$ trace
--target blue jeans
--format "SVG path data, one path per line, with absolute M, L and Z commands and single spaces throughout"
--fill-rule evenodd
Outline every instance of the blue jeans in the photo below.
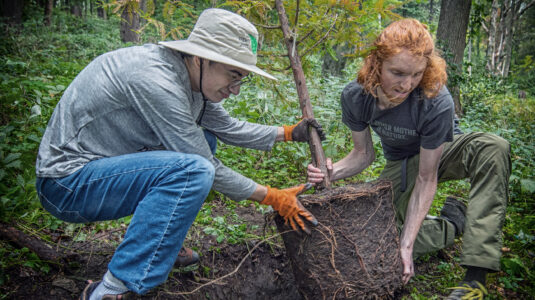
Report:
M 201 156 L 168 151 L 149 151 L 100 159 L 89 163 L 81 169 L 70 175 L 62 178 L 37 178 L 36 187 L 43 207 L 53 215 L 65 221 L 80 223 L 116 219 L 133 214 L 130 224 L 123 240 L 116 250 L 108 267 L 112 274 L 119 279 L 133 292 L 143 294 L 165 281 L 173 266 L 186 234 L 199 211 L 212 186 L 215 172 L 212 164 Z M 215 153 L 216 138 L 211 133 L 205 133 L 211 148 Z

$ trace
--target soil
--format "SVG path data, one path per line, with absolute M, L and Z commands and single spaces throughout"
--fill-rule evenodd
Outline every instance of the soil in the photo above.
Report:
M 184 245 L 195 249 L 201 256 L 200 263 L 190 267 L 173 269 L 166 282 L 146 295 L 136 295 L 133 299 L 302 299 L 296 287 L 285 250 L 279 235 L 267 240 L 261 238 L 243 243 L 218 243 L 215 236 L 203 234 L 200 228 L 192 227 Z M 99 232 L 93 236 L 88 236 L 84 242 L 74 242 L 68 237 L 52 233 L 56 239 L 62 239 L 57 243 L 82 254 L 60 265 L 50 264 L 51 268 L 47 275 L 25 266 L 17 266 L 3 270 L 9 279 L 0 288 L 0 294 L 7 295 L 7 299 L 77 299 L 85 286 L 88 279 L 99 280 L 105 272 L 115 248 L 127 228 Z M 264 216 L 252 207 L 236 206 L 235 211 L 239 218 L 236 223 L 244 222 L 259 227 L 252 234 L 263 236 L 265 220 Z M 230 213 L 221 203 L 215 203 L 212 213 L 213 217 Z
M 296 300 L 303 299 L 298 290 L 287 254 L 279 234 L 266 242 L 262 237 L 264 233 L 265 216 L 253 207 L 243 207 L 238 205 L 234 210 L 238 218 L 226 218 L 236 224 L 246 223 L 259 226 L 250 232 L 261 237 L 256 240 L 249 238 L 247 243 L 218 243 L 214 236 L 202 233 L 202 228 L 192 227 L 188 237 L 184 244 L 197 250 L 201 256 L 200 263 L 192 267 L 174 269 L 165 283 L 143 296 L 136 295 L 133 299 L 267 299 Z M 2 270 L 8 279 L 0 286 L 0 295 L 8 296 L 4 299 L 77 299 L 85 286 L 88 279 L 99 280 L 105 272 L 114 250 L 127 228 L 102 231 L 87 236 L 83 242 L 74 242 L 71 237 L 55 232 L 49 232 L 56 244 L 71 248 L 80 253 L 75 259 L 71 258 L 60 265 L 50 264 L 51 268 L 48 273 L 40 272 L 26 266 L 19 265 Z M 229 215 L 230 211 L 218 200 L 213 200 L 212 217 Z M 416 263 L 416 272 L 421 274 L 433 269 L 432 265 L 436 265 L 438 261 L 430 261 Z M 394 298 L 399 299 L 410 292 L 407 287 L 397 292 Z M 267 229 L 271 235 L 276 232 L 275 225 L 271 220 Z
M 289 231 L 289 226 L 284 224 L 282 217 L 276 217 L 279 232 L 287 232 L 282 235 L 287 253 L 291 259 L 293 272 L 301 295 L 306 299 L 392 299 L 402 285 L 402 267 L 399 250 L 399 241 L 395 221 L 395 215 L 392 202 L 392 192 L 391 183 L 387 181 L 375 181 L 368 183 L 360 183 L 339 187 L 303 197 L 300 202 L 317 218 L 319 224 L 307 235 Z

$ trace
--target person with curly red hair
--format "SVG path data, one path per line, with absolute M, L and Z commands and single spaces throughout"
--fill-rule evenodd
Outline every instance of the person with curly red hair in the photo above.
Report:
M 334 181 L 360 173 L 374 162 L 375 156 L 370 127 L 380 138 L 384 154 L 387 162 L 379 178 L 392 181 L 397 224 L 400 234 L 400 251 L 403 267 L 402 279 L 406 284 L 414 274 L 413 258 L 453 245 L 455 238 L 463 234 L 461 264 L 467 268 L 464 280 L 455 288 L 447 299 L 460 299 L 467 295 L 484 297 L 486 273 L 499 270 L 502 243 L 501 230 L 504 220 L 508 196 L 508 180 L 511 170 L 509 143 L 498 136 L 478 132 L 465 134 L 459 129 L 452 98 L 445 85 L 447 80 L 446 63 L 436 51 L 432 37 L 426 26 L 414 19 L 402 19 L 391 24 L 380 33 L 358 74 L 357 80 L 348 84 L 341 94 L 342 120 L 351 130 L 354 147 L 348 155 L 334 164 L 328 158 L 327 167 L 330 179 Z M 468 202 L 451 196 L 447 198 L 439 216 L 429 216 L 428 213 L 436 193 L 438 182 L 469 178 L 471 186 Z M 320 183 L 325 176 L 319 168 L 308 165 L 308 181 L 314 183 Z

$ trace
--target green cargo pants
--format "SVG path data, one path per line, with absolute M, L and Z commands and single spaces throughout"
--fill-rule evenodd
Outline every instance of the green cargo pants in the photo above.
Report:
M 510 147 L 507 141 L 497 136 L 484 133 L 468 133 L 454 136 L 454 142 L 446 143 L 440 161 L 438 176 L 439 182 L 457 179 L 469 178 L 471 183 L 463 239 L 461 265 L 483 267 L 495 271 L 499 271 L 502 242 L 502 228 L 505 216 L 508 197 L 508 182 L 511 170 Z M 407 206 L 418 174 L 419 154 L 408 159 L 406 167 L 406 191 L 401 193 L 403 160 L 393 161 L 388 161 L 379 178 L 392 180 L 393 186 L 394 204 L 398 228 L 401 231 L 405 217 Z M 453 244 L 455 230 L 453 224 L 440 218 L 424 220 L 414 245 L 414 257 L 444 248 Z

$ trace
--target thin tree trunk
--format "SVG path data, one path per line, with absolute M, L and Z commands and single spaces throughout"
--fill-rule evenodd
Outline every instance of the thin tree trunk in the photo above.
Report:
M 446 53 L 450 53 L 452 57 L 446 57 L 450 67 L 454 67 L 450 71 L 450 79 L 454 75 L 457 77 L 461 76 L 462 72 L 464 51 L 466 46 L 466 36 L 470 13 L 471 4 L 471 0 L 442 0 L 438 27 L 437 32 L 437 38 L 442 44 Z M 458 83 L 451 82 L 447 85 L 453 93 L 452 94 L 455 104 L 455 110 L 458 115 L 462 115 L 462 108 L 460 100 L 460 93 Z
M 107 19 L 107 14 L 105 9 L 103 8 L 104 2 L 103 0 L 97 0 L 97 15 L 98 17 L 103 19 Z
M 510 65 L 512 57 L 513 40 L 516 30 L 517 23 L 520 16 L 520 11 L 522 4 L 523 4 L 521 0 L 512 0 L 510 12 L 507 19 L 508 35 L 506 36 L 506 40 L 504 52 L 504 58 L 502 72 L 502 77 L 508 77 L 509 73 Z
M 140 17 L 137 11 L 138 7 L 138 3 L 134 0 L 128 2 L 125 6 L 121 15 L 121 21 L 120 28 L 121 40 L 124 42 L 129 42 L 140 43 L 140 38 L 139 33 L 136 31 L 140 29 Z
M 491 12 L 491 16 L 490 20 L 488 37 L 487 50 L 486 55 L 487 59 L 486 70 L 493 73 L 495 69 L 495 60 L 496 42 L 497 26 L 497 22 L 499 14 L 499 0 L 493 0 L 492 5 Z
M 44 22 L 45 26 L 50 26 L 51 24 L 52 13 L 54 4 L 54 0 L 47 0 L 47 2 L 45 8 L 45 18 Z
M 513 44 L 513 39 L 516 33 L 517 29 L 518 22 L 521 14 L 522 1 L 514 1 L 511 19 L 511 35 L 508 39 L 506 50 L 506 56 L 504 68 L 504 76 L 508 78 L 512 58 Z
M 472 74 L 472 39 L 473 38 L 469 37 L 468 46 L 468 60 L 470 64 L 469 63 L 468 69 L 468 73 L 470 77 Z
M 479 64 L 481 57 L 481 51 L 480 47 L 481 41 L 481 35 L 478 31 L 476 38 L 475 45 L 476 43 L 476 56 L 479 66 Z
M 344 56 L 344 52 L 349 52 L 349 47 L 345 44 L 336 44 L 333 49 L 335 53 L 335 57 L 334 59 L 328 51 L 324 54 L 322 66 L 322 74 L 328 74 L 339 77 L 342 76 L 343 70 L 345 67 L 348 58 Z
M 510 0 L 505 0 L 501 8 L 501 12 L 500 19 L 498 25 L 498 29 L 497 36 L 499 36 L 499 41 L 496 47 L 495 51 L 495 70 L 493 70 L 494 75 L 501 75 L 501 70 L 503 66 L 503 62 L 505 45 L 505 38 L 507 34 L 507 21 L 506 21 L 509 9 L 509 4 Z
M 509 73 L 512 58 L 513 44 L 513 40 L 520 17 L 528 8 L 535 4 L 535 0 L 528 2 L 521 0 L 505 0 L 500 8 L 497 3 L 498 0 L 494 0 L 491 13 L 491 20 L 487 52 L 487 61 L 486 68 L 491 74 L 503 77 L 507 77 Z
M 139 11 L 143 13 L 144 15 L 147 11 L 147 0 L 140 0 L 139 3 Z M 140 29 L 146 22 L 146 20 L 145 19 L 140 17 Z
M 22 24 L 22 17 L 24 5 L 24 0 L 0 0 L 0 9 L 2 12 L 2 16 L 5 23 L 12 25 L 18 26 Z
M 433 0 L 429 0 L 429 10 L 428 23 L 431 24 L 433 20 L 434 14 L 434 2 Z
M 80 5 L 76 3 L 77 4 L 73 4 L 70 8 L 70 13 L 78 17 L 82 17 L 82 9 Z
M 276 0 L 275 2 L 286 46 L 288 51 L 288 55 L 294 76 L 301 109 L 305 118 L 313 118 L 314 116 L 307 87 L 303 70 L 298 52 L 298 50 L 293 48 L 293 38 L 290 29 L 288 20 L 282 0 Z M 324 174 L 328 174 L 326 164 L 326 158 L 321 144 L 321 140 L 315 128 L 311 128 L 310 133 L 310 138 L 309 143 L 313 164 L 320 168 Z M 322 187 L 329 188 L 332 186 L 330 180 L 327 175 L 322 183 Z

